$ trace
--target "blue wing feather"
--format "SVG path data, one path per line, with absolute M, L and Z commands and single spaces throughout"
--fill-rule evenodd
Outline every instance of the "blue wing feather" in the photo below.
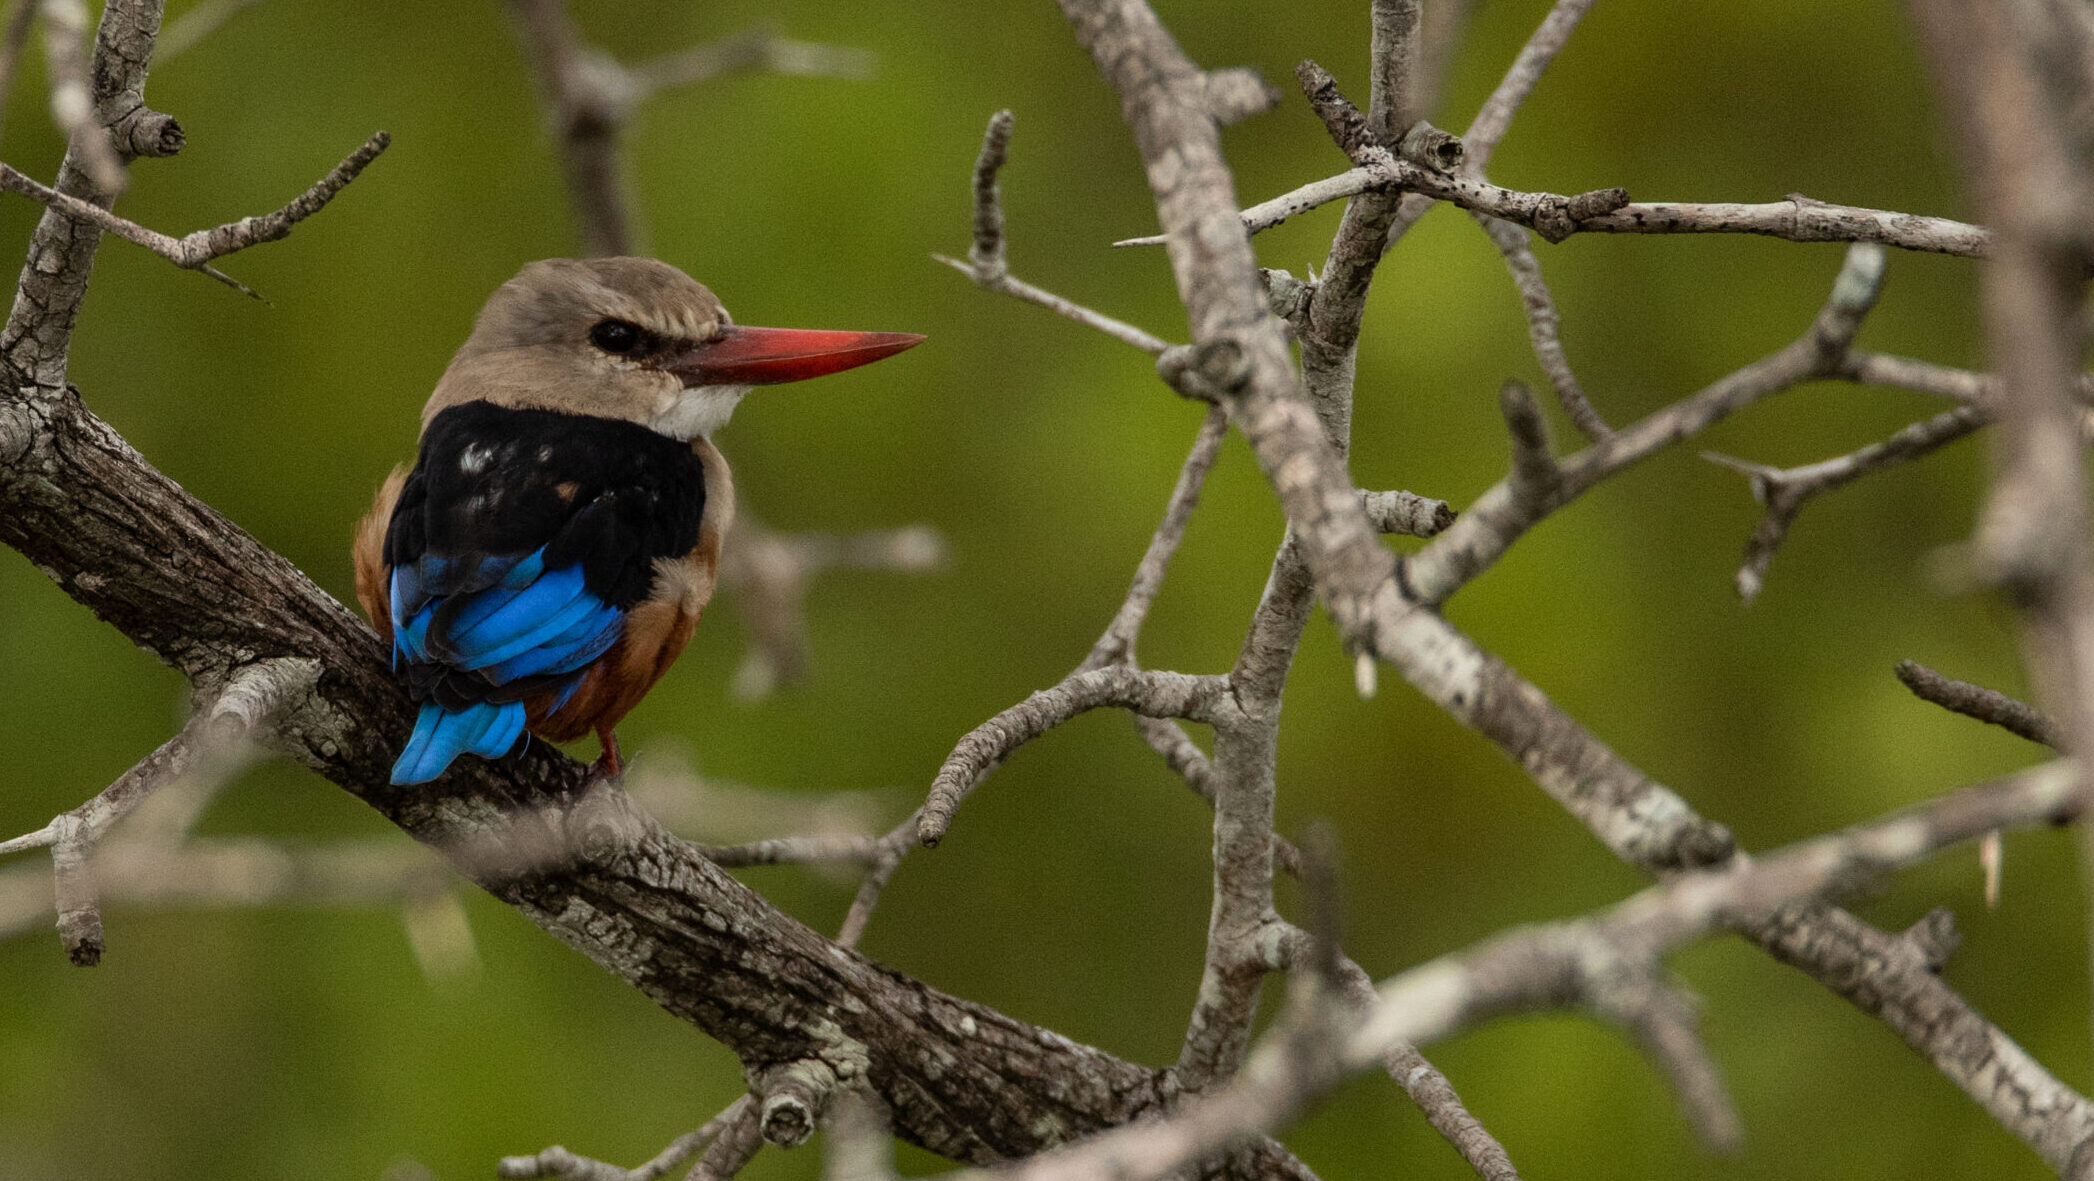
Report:
M 690 553 L 698 541 L 706 504 L 704 463 L 688 444 L 621 420 L 499 406 L 477 400 L 444 409 L 426 424 L 415 465 L 399 490 L 383 545 L 396 664 L 422 707 L 411 739 L 393 773 L 396 783 L 424 782 L 440 774 L 462 753 L 498 757 L 517 748 L 527 727 L 525 701 L 551 701 L 551 713 L 569 707 L 590 665 L 614 648 L 624 631 L 624 613 L 646 598 L 655 581 L 654 562 Z
M 542 549 L 529 555 L 482 558 L 469 562 L 430 556 L 392 570 L 390 590 L 395 662 L 433 663 L 476 672 L 493 690 L 530 677 L 566 676 L 553 706 L 555 712 L 579 689 L 580 673 L 614 644 L 622 632 L 624 612 L 587 590 L 580 565 L 546 570 Z M 423 703 L 414 732 L 392 770 L 393 783 L 416 784 L 436 778 L 462 753 L 497 759 L 517 746 L 527 723 L 523 702 L 481 701 L 450 709 L 433 700 Z

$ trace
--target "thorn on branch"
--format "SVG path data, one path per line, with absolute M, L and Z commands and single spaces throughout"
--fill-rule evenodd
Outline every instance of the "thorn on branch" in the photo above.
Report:
M 1899 681 L 1920 698 L 1949 710 L 2005 729 L 2028 740 L 2062 751 L 2064 747 L 2064 734 L 2056 722 L 2038 709 L 1996 690 L 1950 678 L 1927 666 L 1908 659 L 1898 662 L 1894 671 Z
M 1703 452 L 1703 458 L 1747 475 L 1754 498 L 1765 508 L 1747 543 L 1744 560 L 1736 576 L 1737 590 L 1748 606 L 1762 589 L 1771 562 L 1800 511 L 1813 498 L 1873 472 L 1917 459 L 1992 422 L 1993 413 L 1987 406 L 1964 405 L 1910 425 L 1880 441 L 1845 455 L 1792 469 L 1779 469 L 1712 452 Z

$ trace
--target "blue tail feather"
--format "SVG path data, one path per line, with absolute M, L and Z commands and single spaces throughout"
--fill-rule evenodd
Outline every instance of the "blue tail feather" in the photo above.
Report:
M 414 731 L 393 768 L 391 782 L 403 785 L 427 782 L 442 774 L 459 755 L 469 753 L 496 759 L 509 752 L 521 735 L 525 721 L 525 709 L 521 702 L 497 703 L 481 702 L 459 711 L 447 711 L 433 701 L 422 704 Z

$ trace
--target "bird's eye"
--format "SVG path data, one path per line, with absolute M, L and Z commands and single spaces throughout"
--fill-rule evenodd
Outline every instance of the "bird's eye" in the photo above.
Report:
M 629 353 L 637 347 L 641 340 L 641 332 L 635 325 L 621 320 L 607 319 L 597 323 L 590 331 L 589 338 L 594 345 L 608 353 L 621 355 Z

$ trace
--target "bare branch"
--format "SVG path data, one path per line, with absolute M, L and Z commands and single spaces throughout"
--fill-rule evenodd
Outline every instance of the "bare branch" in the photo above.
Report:
M 1467 146 L 1467 169 L 1475 175 L 1483 175 L 1497 145 L 1501 142 L 1516 115 L 1590 7 L 1594 0 L 1557 0 L 1478 111 L 1462 138 Z
M 735 1125 L 754 1114 L 754 1097 L 744 1095 L 697 1129 L 676 1139 L 654 1158 L 630 1170 L 581 1156 L 555 1144 L 533 1156 L 504 1158 L 497 1164 L 496 1176 L 506 1179 L 556 1178 L 560 1181 L 656 1181 L 714 1142 Z
M 990 770 L 1023 744 L 1085 711 L 1110 705 L 1150 717 L 1176 717 L 1210 722 L 1228 693 L 1224 678 L 1142 670 L 1120 664 L 1072 674 L 1054 687 L 1037 692 L 976 728 L 960 740 L 937 774 L 923 808 L 918 834 L 923 844 L 933 847 L 941 840 L 959 804 Z
M 126 185 L 125 171 L 107 131 L 96 122 L 88 80 L 84 44 L 86 40 L 86 9 L 83 0 L 39 0 L 44 20 L 47 62 L 51 81 L 51 104 L 54 122 L 73 150 L 78 150 L 84 170 L 99 188 L 110 194 L 120 193 Z
M 780 686 L 801 683 L 810 664 L 803 607 L 815 578 L 834 569 L 883 570 L 914 573 L 939 569 L 945 558 L 943 537 L 923 525 L 842 535 L 816 532 L 781 533 L 743 515 L 737 519 L 731 543 L 723 548 L 719 577 L 721 586 L 731 593 L 749 644 L 732 684 L 735 695 L 745 701 L 761 699 Z
M 1905 660 L 1896 664 L 1895 673 L 1899 680 L 1918 697 L 1947 709 L 2005 729 L 2031 741 L 2062 750 L 2065 738 L 2056 722 L 2032 706 L 1992 689 L 1953 679 L 1915 661 Z
M 1935 217 L 1827 203 L 1799 195 L 1764 204 L 1649 202 L 1612 203 L 1615 190 L 1603 189 L 1575 196 L 1505 189 L 1464 177 L 1448 178 L 1393 158 L 1315 182 L 1242 211 L 1245 229 L 1254 235 L 1311 209 L 1367 191 L 1387 188 L 1408 192 L 1532 228 L 1554 243 L 1577 233 L 1670 234 L 1693 233 L 1753 234 L 1798 242 L 1875 243 L 1913 251 L 1985 258 L 1991 239 L 1986 228 Z M 1162 235 L 1117 240 L 1114 246 L 1160 245 Z
M 1560 318 L 1526 230 L 1498 219 L 1480 216 L 1475 219 L 1498 248 L 1511 273 L 1522 300 L 1534 352 L 1567 415 L 1587 438 L 1598 443 L 1613 432 L 1586 396 L 1566 356 L 1559 335 Z
M 1607 477 L 1669 445 L 1695 435 L 1754 402 L 1815 377 L 1836 376 L 1861 319 L 1873 305 L 1882 279 L 1882 257 L 1879 248 L 1852 248 L 1824 308 L 1804 335 L 1788 346 L 1558 462 L 1559 479 L 1550 484 L 1524 483 L 1515 474 L 1490 488 L 1426 548 L 1408 558 L 1402 569 L 1410 595 L 1417 602 L 1436 606 L 1491 565 L 1532 525 Z
M 1077 1146 L 1037 1158 L 1017 1172 L 1027 1178 L 1156 1178 L 1220 1151 L 1246 1134 L 1277 1126 L 1347 1073 L 1381 1064 L 1392 1048 L 1424 1044 L 1501 1013 L 1582 1003 L 1603 1015 L 1624 1016 L 1642 1007 L 1632 993 L 1654 979 L 1657 956 L 1720 925 L 1750 925 L 1796 911 L 1799 900 L 1860 887 L 1888 870 L 1915 863 L 1950 845 L 1998 828 L 2053 823 L 2078 813 L 2075 768 L 2055 762 L 2000 781 L 1948 795 L 1878 821 L 1790 847 L 1755 862 L 1740 858 L 1719 869 L 1684 875 L 1586 919 L 1519 930 L 1401 974 L 1382 985 L 1370 1019 L 1345 1037 L 1341 1070 L 1318 1060 L 1328 1047 L 1302 1041 L 1299 1025 L 1289 1022 L 1263 1039 L 1251 1062 L 1231 1085 L 1193 1100 L 1170 1119 L 1110 1131 Z M 2089 1105 L 2024 1061 L 1990 1061 L 2020 1120 L 2008 1125 L 2036 1145 L 2053 1166 L 2062 1168 L 2094 1122 Z M 1674 1017 L 1635 1016 L 1672 1025 L 1663 1037 L 1692 1036 Z
M 322 209 L 390 144 L 390 134 L 379 131 L 297 198 L 271 213 L 227 223 L 174 238 L 146 228 L 95 205 L 43 185 L 8 165 L 0 164 L 0 188 L 28 196 L 53 209 L 150 250 L 178 266 L 200 271 L 252 297 L 260 297 L 250 288 L 210 265 L 213 260 L 258 244 L 282 240 L 301 221 Z
M 594 256 L 640 253 L 642 244 L 619 150 L 619 138 L 635 107 L 661 90 L 694 84 L 734 70 L 761 67 L 787 73 L 861 78 L 871 71 L 870 54 L 786 40 L 765 29 L 752 30 L 713 44 L 696 46 L 629 67 L 585 40 L 570 19 L 565 0 L 509 0 L 509 7 L 536 74 L 585 253 Z
M 1542 927 L 1493 939 L 1480 950 L 1413 969 L 1381 986 L 1381 1007 L 1352 1040 L 1347 1057 L 1364 1065 L 1391 1039 L 1420 1043 L 1448 1035 L 1475 1017 L 1549 1000 L 1561 993 L 1549 973 L 1582 975 L 1591 969 L 1578 959 L 1600 944 L 1602 959 L 1653 957 L 1721 925 L 1751 928 L 1806 900 L 1864 889 L 1889 871 L 1913 865 L 1947 847 L 1996 830 L 2058 823 L 2078 817 L 2077 767 L 2062 760 L 1949 794 L 1843 831 L 1803 841 L 1757 859 L 1741 858 L 1649 888 L 1593 919 Z M 2079 1099 L 2082 1120 L 2094 1116 Z
M 1160 356 L 1172 346 L 1147 332 L 1017 279 L 1008 273 L 1004 233 L 1005 219 L 1000 203 L 999 173 L 1006 161 L 1014 117 L 1008 109 L 991 116 L 974 174 L 975 211 L 973 240 L 968 263 L 937 253 L 931 257 L 972 277 L 980 286 L 1028 301 L 1129 344 L 1154 356 Z
M 99 230 L 57 210 L 47 210 L 35 230 L 4 329 L 0 329 L 0 354 L 34 386 L 15 393 L 42 403 L 62 395 L 65 386 L 67 349 L 99 241 Z M 162 12 L 159 0 L 112 0 L 104 5 L 89 73 L 93 119 L 137 155 L 171 155 L 182 146 L 181 130 L 173 119 L 145 105 L 144 86 Z M 105 207 L 114 200 L 115 190 L 96 181 L 89 168 L 85 136 L 73 136 L 53 187 L 63 194 Z
M 1747 543 L 1745 559 L 1735 578 L 1739 596 L 1749 605 L 1758 595 L 1772 560 L 1797 515 L 1811 499 L 1868 474 L 1920 458 L 1993 422 L 1994 413 L 1986 407 L 1966 404 L 1904 428 L 1882 440 L 1841 456 L 1792 469 L 1779 469 L 1705 451 L 1703 457 L 1748 475 L 1753 496 L 1766 510 Z
M 197 761 L 264 728 L 277 713 L 292 706 L 314 687 L 320 667 L 311 660 L 276 659 L 257 662 L 240 670 L 210 706 L 195 713 L 182 731 L 89 801 L 54 818 L 43 830 L 0 844 L 0 854 L 47 846 L 51 848 L 58 928 L 67 955 L 76 966 L 98 965 L 105 947 L 97 888 L 88 862 L 105 834 L 151 795 L 184 775 Z
M 1207 475 L 1217 458 L 1227 429 L 1226 415 L 1217 407 L 1207 412 L 1181 470 L 1164 513 L 1139 564 L 1123 603 L 1080 667 L 1079 672 L 1111 664 L 1134 662 L 1137 637 L 1200 497 Z
M 790 40 L 765 27 L 757 27 L 709 44 L 701 44 L 632 65 L 628 70 L 638 92 L 634 101 L 641 101 L 661 91 L 701 83 L 736 71 L 761 69 L 784 75 L 861 79 L 873 77 L 877 62 L 876 56 L 866 50 Z

